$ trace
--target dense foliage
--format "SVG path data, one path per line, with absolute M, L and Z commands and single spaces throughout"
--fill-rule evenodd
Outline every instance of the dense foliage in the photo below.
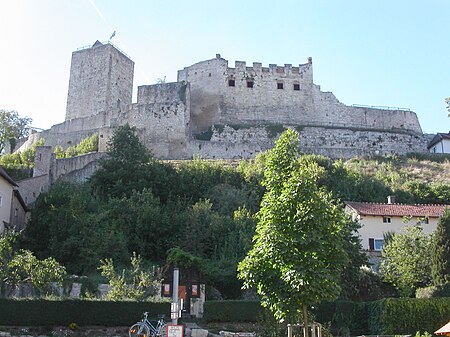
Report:
M 17 111 L 0 109 L 0 153 L 4 152 L 7 146 L 10 146 L 10 149 L 13 149 L 19 139 L 27 136 L 30 130 L 30 126 L 32 119 L 28 117 L 20 117 Z
M 113 259 L 115 268 L 127 268 L 133 253 L 140 255 L 145 263 L 164 265 L 171 249 L 173 258 L 191 256 L 202 265 L 202 276 L 207 283 L 217 287 L 225 298 L 237 298 L 240 294 L 241 282 L 236 279 L 236 266 L 251 248 L 258 211 L 266 188 L 262 183 L 267 166 L 268 154 L 262 153 L 253 160 L 242 161 L 236 166 L 225 162 L 196 159 L 189 161 L 172 163 L 155 160 L 150 153 L 140 142 L 133 128 L 127 125 L 117 129 L 109 145 L 108 156 L 100 164 L 100 168 L 92 177 L 90 182 L 83 184 L 57 183 L 38 197 L 22 242 L 23 247 L 32 250 L 38 258 L 53 257 L 65 266 L 70 273 L 85 274 L 96 272 L 101 259 Z M 346 162 L 315 155 L 303 155 L 299 160 L 319 173 L 316 187 L 326 188 L 336 200 L 350 200 L 374 202 L 384 202 L 387 195 L 396 193 L 398 202 L 427 202 L 445 199 L 450 188 L 450 182 L 440 170 L 450 167 L 450 162 L 427 162 L 420 174 L 408 180 L 404 165 L 423 164 L 414 158 L 397 158 L 369 160 L 355 159 Z M 349 237 L 344 249 L 352 259 L 341 275 L 344 296 L 348 298 L 375 299 L 382 295 L 380 283 L 374 276 L 359 271 L 358 267 L 365 262 L 355 249 L 356 237 Z M 439 177 L 439 185 L 425 175 L 426 169 L 432 177 Z M 349 223 L 347 228 L 350 233 L 357 225 Z
M 66 274 L 65 268 L 62 266 L 52 257 L 40 260 L 29 250 L 22 249 L 18 249 L 15 243 L 19 234 L 6 231 L 0 235 L 0 296 L 7 296 L 18 287 L 25 283 L 31 284 L 34 288 L 36 295 L 43 295 L 51 293 L 51 288 L 52 282 L 61 283 Z
M 433 285 L 440 286 L 450 283 L 450 208 L 446 208 L 443 215 L 439 220 L 436 230 L 433 236 L 433 243 L 431 255 L 431 271 L 433 279 Z
M 170 317 L 170 303 L 161 303 L 126 301 L 93 301 L 85 300 L 81 301 L 67 300 L 47 300 L 41 299 L 37 300 L 23 299 L 0 299 L 0 325 L 5 326 L 38 326 L 42 327 L 65 326 L 75 323 L 80 326 L 128 326 L 142 317 L 142 313 L 147 311 L 153 314 L 157 313 L 166 315 L 166 317 Z
M 258 215 L 258 222 L 253 246 L 245 258 L 238 266 L 239 276 L 244 282 L 245 288 L 254 288 L 261 297 L 262 305 L 271 311 L 277 319 L 289 317 L 298 319 L 303 308 L 303 318 L 306 325 L 306 306 L 318 304 L 324 300 L 332 300 L 338 297 L 341 291 L 340 278 L 344 267 L 348 265 L 350 260 L 346 244 L 355 233 L 347 229 L 350 222 L 345 216 L 341 207 L 334 202 L 330 193 L 316 185 L 324 170 L 308 158 L 299 159 L 298 146 L 298 133 L 290 129 L 282 134 L 272 150 L 268 151 L 263 183 L 266 188 Z M 356 255 L 360 249 L 360 244 L 356 242 Z
M 430 263 L 432 243 L 431 236 L 423 233 L 422 228 L 417 225 L 413 226 L 406 226 L 404 232 L 400 232 L 393 234 L 391 239 L 384 245 L 382 252 L 383 259 L 380 270 L 384 280 L 392 284 L 399 289 L 401 295 L 407 297 L 415 294 L 416 288 L 424 287 L 430 284 L 431 280 L 431 274 Z
M 77 145 L 68 147 L 65 151 L 61 146 L 57 146 L 53 149 L 57 159 L 64 158 L 69 158 L 80 155 L 92 152 L 98 152 L 98 145 L 99 137 L 97 132 L 91 136 L 81 140 Z

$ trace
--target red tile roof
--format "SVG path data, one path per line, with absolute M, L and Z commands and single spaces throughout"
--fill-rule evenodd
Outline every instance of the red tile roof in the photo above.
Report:
M 402 217 L 406 216 L 419 217 L 439 217 L 443 214 L 445 207 L 450 207 L 449 205 L 427 204 L 417 204 L 413 205 L 403 204 L 387 204 L 375 203 L 353 202 L 345 202 L 346 205 L 361 215 L 384 216 L 397 216 Z

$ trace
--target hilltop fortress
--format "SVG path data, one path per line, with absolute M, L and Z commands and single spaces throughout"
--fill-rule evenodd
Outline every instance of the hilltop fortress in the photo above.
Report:
M 74 174 L 80 179 L 89 175 L 95 168 L 93 163 L 106 149 L 106 145 L 115 128 L 126 123 L 137 128 L 139 138 L 152 152 L 157 159 L 190 159 L 194 157 L 224 159 L 252 158 L 258 153 L 272 147 L 279 134 L 289 127 L 299 130 L 302 152 L 322 154 L 334 158 L 346 158 L 363 155 L 388 155 L 427 151 L 427 137 L 423 134 L 416 114 L 410 110 L 344 105 L 330 92 L 322 92 L 319 86 L 313 83 L 313 63 L 310 57 L 305 64 L 262 67 L 262 63 L 253 63 L 250 67 L 244 62 L 236 61 L 234 67 L 230 67 L 228 61 L 217 54 L 215 58 L 197 63 L 178 71 L 177 82 L 139 86 L 137 94 L 137 103 L 132 103 L 134 63 L 128 56 L 109 42 L 103 43 L 97 41 L 91 46 L 73 52 L 72 59 L 65 121 L 39 133 L 32 134 L 29 139 L 21 144 L 21 149 L 27 148 L 40 138 L 44 138 L 46 146 L 38 150 L 34 177 L 41 177 L 40 187 L 25 187 L 31 194 L 33 190 L 43 190 L 56 179 Z M 59 145 L 66 148 L 95 133 L 99 134 L 99 154 L 79 158 L 55 160 L 52 154 L 52 147 Z
M 197 63 L 178 71 L 178 82 L 138 86 L 137 103 L 132 103 L 134 63 L 130 58 L 111 43 L 101 43 L 97 41 L 94 45 L 74 52 L 72 58 L 65 123 L 54 125 L 51 129 L 32 135 L 25 146 L 43 137 L 46 145 L 68 147 L 95 133 L 99 133 L 101 142 L 99 150 L 104 151 L 106 142 L 116 126 L 127 123 L 137 128 L 140 139 L 159 159 L 189 159 L 193 157 L 230 159 L 235 158 L 250 158 L 271 147 L 279 134 L 289 126 L 299 131 L 301 136 L 301 150 L 308 153 L 318 153 L 333 157 L 352 157 L 360 155 L 387 155 L 426 151 L 426 141 L 415 113 L 408 110 L 347 106 L 338 101 L 331 92 L 321 92 L 320 86 L 313 84 L 313 66 L 311 57 L 306 64 L 263 67 L 261 63 L 255 63 L 250 67 L 244 62 L 236 61 L 233 68 L 218 54 L 215 58 Z

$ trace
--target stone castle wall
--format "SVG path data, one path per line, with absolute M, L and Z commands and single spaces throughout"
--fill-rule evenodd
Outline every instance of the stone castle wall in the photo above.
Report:
M 416 114 L 410 111 L 377 109 L 368 107 L 355 107 L 343 105 L 331 92 L 322 92 L 319 87 L 313 83 L 312 59 L 298 67 L 293 67 L 289 63 L 283 66 L 271 65 L 267 69 L 259 63 L 253 63 L 253 67 L 247 67 L 245 62 L 235 62 L 235 68 L 228 68 L 228 62 L 217 55 L 216 59 L 209 60 L 197 63 L 178 72 L 178 81 L 188 81 L 191 89 L 191 102 L 190 106 L 192 123 L 189 130 L 193 134 L 207 130 L 213 124 L 257 125 L 263 123 L 276 123 L 302 125 L 346 126 L 367 129 L 405 130 L 422 133 Z
M 273 147 L 276 140 L 281 133 L 289 127 L 297 130 L 300 134 L 300 150 L 305 153 L 312 153 L 324 155 L 331 158 L 349 158 L 367 155 L 399 155 L 411 152 L 415 152 L 428 142 L 428 136 L 413 133 L 369 130 L 362 130 L 338 127 L 316 127 L 274 124 L 269 124 L 259 127 L 216 126 L 212 131 L 210 140 L 198 140 L 190 142 L 189 152 L 204 159 L 241 159 L 250 158 Z
M 24 182 L 24 192 L 30 200 L 56 180 L 85 181 L 96 169 L 97 154 L 92 154 L 73 159 L 55 160 L 50 150 L 58 145 L 65 149 L 96 133 L 99 133 L 99 151 L 104 152 L 116 127 L 127 123 L 136 128 L 140 140 L 160 159 L 190 159 L 196 156 L 214 159 L 230 159 L 251 158 L 261 152 L 273 147 L 275 140 L 284 129 L 291 127 L 300 131 L 302 152 L 322 154 L 334 158 L 347 158 L 364 155 L 401 155 L 410 152 L 426 152 L 427 138 L 423 134 L 415 112 L 397 109 L 377 109 L 372 107 L 348 106 L 342 103 L 330 92 L 322 92 L 319 86 L 313 83 L 313 67 L 311 57 L 306 64 L 263 67 L 261 63 L 255 63 L 249 68 L 245 62 L 236 61 L 233 68 L 218 54 L 215 58 L 197 63 L 178 71 L 178 82 L 139 86 L 136 104 L 131 101 L 134 62 L 110 43 L 104 44 L 97 41 L 93 46 L 73 53 L 66 114 L 66 121 L 40 133 L 31 135 L 19 150 L 27 149 L 40 138 L 44 138 L 46 146 L 36 156 L 44 156 L 45 160 L 37 163 L 35 181 Z

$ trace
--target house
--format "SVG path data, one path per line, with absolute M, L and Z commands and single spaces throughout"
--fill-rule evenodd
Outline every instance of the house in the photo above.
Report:
M 353 219 L 358 221 L 361 225 L 359 232 L 363 249 L 369 252 L 381 252 L 384 242 L 384 234 L 398 232 L 405 227 L 405 218 L 410 220 L 409 224 L 414 224 L 421 223 L 424 233 L 431 233 L 436 229 L 439 218 L 443 213 L 445 208 L 450 206 L 446 205 L 428 204 L 418 204 L 412 205 L 395 203 L 395 197 L 389 196 L 387 204 L 377 203 L 355 202 L 345 202 L 345 211 L 351 215 Z
M 28 209 L 18 190 L 18 186 L 2 167 L 0 167 L 0 234 L 4 232 L 5 229 L 11 229 L 20 230 L 24 228 L 26 222 Z
M 448 133 L 437 133 L 428 145 L 427 147 L 430 153 L 450 153 L 450 132 Z

